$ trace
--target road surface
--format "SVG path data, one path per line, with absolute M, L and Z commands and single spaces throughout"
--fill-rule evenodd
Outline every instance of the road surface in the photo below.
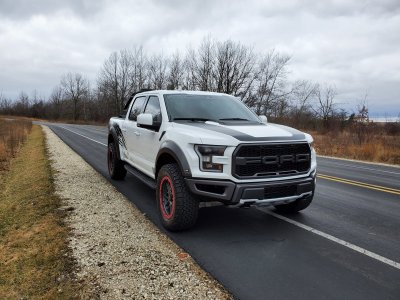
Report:
M 191 230 L 179 233 L 166 233 L 207 271 L 230 291 L 238 299 L 400 299 L 400 168 L 318 157 L 318 175 L 316 193 L 312 206 L 297 215 L 280 216 L 271 208 L 256 208 L 244 209 L 219 206 L 200 209 L 198 224 Z M 154 191 L 146 186 L 129 174 L 124 181 L 112 181 L 108 175 L 106 161 L 107 127 L 59 124 L 49 124 L 50 128 L 67 144 L 80 155 L 144 213 L 164 232 L 156 214 Z

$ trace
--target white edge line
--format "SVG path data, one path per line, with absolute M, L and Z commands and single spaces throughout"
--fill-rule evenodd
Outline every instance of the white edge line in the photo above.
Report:
M 326 233 L 320 231 L 304 224 L 298 222 L 289 218 L 285 217 L 271 211 L 262 211 L 266 213 L 291 224 L 299 227 L 305 230 L 325 238 L 355 251 L 365 255 L 386 264 L 395 268 L 400 269 L 400 263 L 389 259 L 372 252 L 360 247 L 353 244 L 340 239 Z
M 69 129 L 59 125 L 57 126 L 73 133 L 83 137 L 99 144 L 104 145 L 102 146 L 107 146 L 107 144 L 105 144 L 96 140 L 93 139 L 81 134 Z

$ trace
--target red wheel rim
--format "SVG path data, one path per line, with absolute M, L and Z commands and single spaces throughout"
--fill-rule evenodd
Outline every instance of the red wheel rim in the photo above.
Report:
M 170 220 L 173 217 L 175 209 L 175 194 L 173 185 L 171 180 L 168 176 L 164 176 L 161 180 L 159 188 L 159 203 L 161 212 L 164 219 Z

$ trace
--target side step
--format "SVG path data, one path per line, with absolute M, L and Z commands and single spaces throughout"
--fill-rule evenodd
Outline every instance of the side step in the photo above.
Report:
M 144 174 L 140 171 L 133 167 L 128 164 L 125 164 L 124 166 L 127 171 L 148 186 L 153 189 L 156 189 L 156 184 L 155 180 Z

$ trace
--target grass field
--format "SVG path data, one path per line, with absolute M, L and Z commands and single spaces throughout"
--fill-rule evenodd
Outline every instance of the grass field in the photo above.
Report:
M 9 164 L 8 171 L 4 172 L 0 181 L 0 299 L 67 299 L 76 298 L 78 287 L 77 283 L 71 278 L 73 263 L 69 258 L 69 252 L 67 244 L 68 228 L 63 222 L 64 213 L 58 209 L 61 204 L 60 199 L 55 195 L 51 169 L 46 154 L 44 136 L 40 126 L 34 125 L 25 142 Z
M 9 162 L 11 158 L 15 156 L 23 142 L 24 142 L 27 136 L 31 129 L 32 125 L 31 121 L 29 120 L 19 118 L 13 119 L 0 117 L 0 173 L 7 168 Z
M 400 165 L 400 135 L 372 134 L 367 136 L 360 142 L 360 138 L 352 132 L 346 131 L 337 133 L 331 132 L 324 134 L 316 132 L 311 132 L 312 135 L 315 141 L 315 147 L 318 155 L 322 155 L 347 158 L 352 159 L 375 162 Z

